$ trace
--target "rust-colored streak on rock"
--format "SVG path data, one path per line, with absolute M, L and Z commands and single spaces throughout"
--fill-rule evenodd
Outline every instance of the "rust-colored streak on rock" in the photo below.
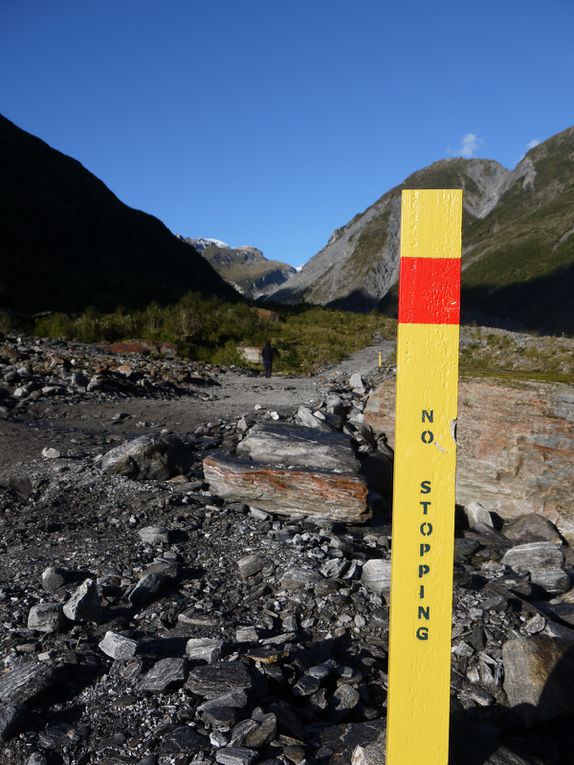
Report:
M 544 514 L 555 523 L 567 539 L 574 540 L 574 495 L 571 490 L 574 467 L 574 396 L 568 385 L 534 382 L 501 382 L 493 380 L 471 379 L 460 381 L 459 393 L 457 501 L 463 505 L 478 500 L 489 510 L 508 518 L 533 512 Z M 395 381 L 389 379 L 370 396 L 365 413 L 367 422 L 376 431 L 386 433 L 389 443 L 394 446 L 394 415 Z
M 289 515 L 296 513 L 326 517 L 349 522 L 357 522 L 367 520 L 370 514 L 367 505 L 367 486 L 363 477 L 358 475 L 300 468 L 287 469 L 229 456 L 212 456 L 206 458 L 203 463 L 205 477 L 214 493 L 229 499 L 239 499 L 274 513 Z

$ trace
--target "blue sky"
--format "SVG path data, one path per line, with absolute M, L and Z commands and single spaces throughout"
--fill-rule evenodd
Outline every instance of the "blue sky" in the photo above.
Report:
M 493 158 L 512 168 L 532 141 L 544 139 L 574 123 L 574 3 L 567 0 L 483 0 L 479 3 L 366 0 L 102 0 L 90 3 L 73 0 L 0 0 L 0 111 L 15 123 L 80 161 L 106 183 L 124 202 L 158 216 L 176 234 L 218 237 L 233 245 L 250 244 L 260 247 L 267 256 L 300 265 L 322 247 L 332 232 L 416 169 L 452 154 Z

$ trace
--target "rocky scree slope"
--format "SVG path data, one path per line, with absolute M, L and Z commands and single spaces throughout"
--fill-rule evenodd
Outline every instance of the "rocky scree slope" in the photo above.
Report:
M 199 251 L 221 277 L 234 287 L 239 292 L 249 298 L 256 299 L 272 292 L 296 273 L 296 269 L 289 265 L 275 260 L 268 260 L 258 248 L 247 246 L 234 248 L 218 240 L 198 238 L 184 238 L 183 240 Z
M 155 300 L 163 303 L 175 301 L 189 290 L 234 299 L 237 295 L 198 253 L 180 241 L 157 219 L 122 203 L 104 184 L 77 161 L 57 151 L 0 115 L 0 205 L 2 212 L 0 223 L 0 306 L 27 313 L 49 310 L 82 311 L 91 306 L 104 310 L 114 310 L 117 306 L 142 307 Z
M 193 763 L 300 765 L 367 765 L 384 762 L 388 661 L 387 652 L 391 526 L 383 503 L 365 525 L 282 509 L 283 515 L 261 510 L 256 502 L 220 496 L 206 480 L 205 463 L 247 452 L 289 473 L 286 445 L 274 437 L 301 428 L 345 437 L 355 459 L 389 464 L 392 454 L 384 437 L 376 437 L 363 421 L 369 385 L 355 375 L 350 379 L 332 376 L 319 407 L 280 417 L 261 409 L 239 418 L 206 423 L 191 433 L 147 435 L 97 455 L 71 448 L 65 455 L 50 453 L 0 473 L 0 648 L 5 669 L 0 674 L 0 762 L 33 765 L 189 765 Z M 504 524 L 474 501 L 457 514 L 451 695 L 453 711 L 451 765 L 566 765 L 570 760 L 574 705 L 572 551 L 549 520 L 531 513 Z M 305 461 L 317 451 L 309 434 L 307 453 L 296 458 Z M 301 449 L 300 431 L 288 450 Z M 276 482 L 276 502 L 283 494 Z
M 346 307 L 356 310 L 373 309 L 386 296 L 391 307 L 397 297 L 393 290 L 398 278 L 400 212 L 400 194 L 403 189 L 432 188 L 462 188 L 464 192 L 463 239 L 463 308 L 506 320 L 511 319 L 533 327 L 543 327 L 556 331 L 574 331 L 571 297 L 574 280 L 574 128 L 570 128 L 530 150 L 513 172 L 493 161 L 477 159 L 450 159 L 440 161 L 415 173 L 384 195 L 368 209 L 334 232 L 326 246 L 283 286 L 272 294 L 271 300 L 290 303 L 305 302 Z

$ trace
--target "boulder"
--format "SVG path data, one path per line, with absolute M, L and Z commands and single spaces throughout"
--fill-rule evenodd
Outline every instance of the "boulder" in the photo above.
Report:
M 152 480 L 166 480 L 176 475 L 183 474 L 188 471 L 193 461 L 193 454 L 192 449 L 175 436 L 167 435 L 146 435 L 126 442 L 106 453 L 100 463 L 102 469 L 105 473 L 122 475 L 139 481 Z
M 280 465 L 292 467 L 315 468 L 345 472 L 355 472 L 360 467 L 353 452 L 350 438 L 345 434 L 333 432 L 324 432 L 313 428 L 281 422 L 268 422 L 254 426 L 246 437 L 237 447 L 237 455 L 266 464 Z
M 574 395 L 570 386 L 564 384 L 490 379 L 460 380 L 459 390 L 457 497 L 457 502 L 464 506 L 479 497 L 484 506 L 507 520 L 529 513 L 540 513 L 554 522 L 567 541 L 574 541 L 574 494 L 571 490 L 572 466 L 574 459 Z M 369 396 L 365 409 L 365 421 L 378 433 L 385 432 L 390 446 L 395 445 L 395 381 L 389 378 Z
M 574 696 L 571 691 L 574 681 L 574 643 L 539 635 L 529 637 L 521 637 L 507 641 L 503 646 L 504 686 L 511 707 L 515 708 L 515 713 L 524 723 L 533 724 L 549 720 L 562 715 L 574 715 Z
M 203 461 L 205 479 L 210 485 L 212 492 L 227 499 L 240 500 L 266 511 L 282 515 L 302 514 L 352 523 L 367 521 L 371 514 L 367 504 L 367 485 L 364 478 L 354 473 L 343 473 L 326 470 L 299 468 L 286 469 L 270 464 L 263 464 L 224 455 L 211 455 Z

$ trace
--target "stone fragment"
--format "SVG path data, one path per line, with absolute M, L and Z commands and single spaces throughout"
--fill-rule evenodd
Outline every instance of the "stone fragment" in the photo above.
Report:
M 561 544 L 562 540 L 560 535 L 556 527 L 549 519 L 542 515 L 535 513 L 531 513 L 515 519 L 506 524 L 503 530 L 505 536 L 516 545 L 535 542 L 541 542 L 546 541 Z
M 218 708 L 242 709 L 247 706 L 248 701 L 248 697 L 245 690 L 240 689 L 238 690 L 230 691 L 218 696 L 210 697 L 199 706 L 197 710 L 201 712 Z
M 223 641 L 218 639 L 204 638 L 192 638 L 187 641 L 186 648 L 186 654 L 191 661 L 204 661 L 209 664 L 211 664 L 220 659 L 223 646 Z
M 42 588 L 48 592 L 52 592 L 65 584 L 69 577 L 69 572 L 62 568 L 54 567 L 47 567 L 42 574 Z
M 64 616 L 61 604 L 57 603 L 41 603 L 32 607 L 29 612 L 27 624 L 28 628 L 47 633 L 56 632 L 62 629 L 65 624 Z
M 237 455 L 266 464 L 279 464 L 292 467 L 316 468 L 351 473 L 355 472 L 359 466 L 352 449 L 350 438 L 344 434 L 332 432 L 323 432 L 316 429 L 288 423 L 272 423 L 266 422 L 254 426 L 246 437 L 237 447 Z
M 101 599 L 95 582 L 91 579 L 86 579 L 75 591 L 63 607 L 63 611 L 66 617 L 72 621 L 79 622 L 92 622 L 99 623 L 102 618 L 102 610 Z
M 472 502 L 465 506 L 464 511 L 470 530 L 471 529 L 481 530 L 484 526 L 493 528 L 492 518 L 489 512 L 478 502 Z
M 570 589 L 570 579 L 564 568 L 564 554 L 560 546 L 552 542 L 534 542 L 516 546 L 508 550 L 501 561 L 519 573 L 530 573 L 532 583 L 537 584 L 550 593 L 556 594 L 563 593 Z
M 185 659 L 177 658 L 166 658 L 158 661 L 153 666 L 143 677 L 140 682 L 138 687 L 139 691 L 158 692 L 163 692 L 167 690 L 172 690 L 181 687 L 185 681 L 187 673 L 187 663 Z
M 256 554 L 252 554 L 239 559 L 238 564 L 239 572 L 242 579 L 246 579 L 260 572 L 265 566 L 267 562 L 263 556 Z
M 48 765 L 48 760 L 43 753 L 37 752 L 33 752 L 30 756 L 26 762 L 26 765 Z
M 294 567 L 285 572 L 281 578 L 279 584 L 282 589 L 291 590 L 298 590 L 322 581 L 322 577 L 319 573 L 307 568 L 298 567 Z
M 207 698 L 214 698 L 235 691 L 251 691 L 254 687 L 254 678 L 251 670 L 245 665 L 237 660 L 229 662 L 219 662 L 194 668 L 189 675 L 186 686 L 192 693 Z
M 138 581 L 128 595 L 128 598 L 131 604 L 136 607 L 142 606 L 156 598 L 169 579 L 162 573 L 149 572 L 143 575 Z
M 115 660 L 121 660 L 128 659 L 134 656 L 137 650 L 137 643 L 136 641 L 119 634 L 111 631 L 107 631 L 98 646 L 103 653 Z
M 51 447 L 46 447 L 42 449 L 42 456 L 46 459 L 57 459 L 61 457 L 61 453 L 58 449 Z
M 350 376 L 349 381 L 349 385 L 353 391 L 360 394 L 364 394 L 366 391 L 362 377 L 360 373 L 356 372 Z
M 0 705 L 0 741 L 7 741 L 18 733 L 26 715 L 26 709 L 19 705 L 11 704 L 6 705 Z
M 379 593 L 388 593 L 390 589 L 391 561 L 386 559 L 371 559 L 366 562 L 362 569 L 361 582 L 369 589 Z
M 176 726 L 165 732 L 162 736 L 160 748 L 160 754 L 166 755 L 183 753 L 187 755 L 209 749 L 209 739 L 199 733 L 193 728 L 189 726 L 182 725 Z
M 216 750 L 215 755 L 215 760 L 222 765 L 249 765 L 255 760 L 259 753 L 255 750 L 243 747 L 235 747 L 227 746 Z
M 137 533 L 143 543 L 152 545 L 163 544 L 169 544 L 170 540 L 170 531 L 163 527 L 159 526 L 151 526 L 140 529 Z
M 572 715 L 574 711 L 574 696 L 572 692 L 574 681 L 574 643 L 539 635 L 512 639 L 503 644 L 504 689 L 515 712 L 527 725 L 550 720 L 561 715 Z
M 307 515 L 353 523 L 367 521 L 371 514 L 367 504 L 367 486 L 365 478 L 355 473 L 340 473 L 328 470 L 319 470 L 299 468 L 285 468 L 257 463 L 222 455 L 210 455 L 203 463 L 205 477 L 214 493 L 228 499 L 240 499 L 269 512 L 281 515 Z
M 44 664 L 33 661 L 23 661 L 14 666 L 11 670 L 0 675 L 0 704 L 6 705 L 19 704 L 25 704 L 46 691 L 52 686 L 54 678 L 53 670 Z
M 176 475 L 187 473 L 193 463 L 193 451 L 180 440 L 174 436 L 166 435 L 146 435 L 126 442 L 111 450 L 104 455 L 100 463 L 101 468 L 105 473 L 122 475 L 139 481 L 154 480 L 166 480 Z
M 248 722 L 254 723 L 244 733 L 241 745 L 250 748 L 262 748 L 275 738 L 277 731 L 277 719 L 274 713 L 264 714 L 262 710 L 256 711 L 252 712 L 252 720 Z
M 298 409 L 296 416 L 296 422 L 301 425 L 326 432 L 331 432 L 334 430 L 329 423 L 316 417 L 310 409 L 302 405 Z

